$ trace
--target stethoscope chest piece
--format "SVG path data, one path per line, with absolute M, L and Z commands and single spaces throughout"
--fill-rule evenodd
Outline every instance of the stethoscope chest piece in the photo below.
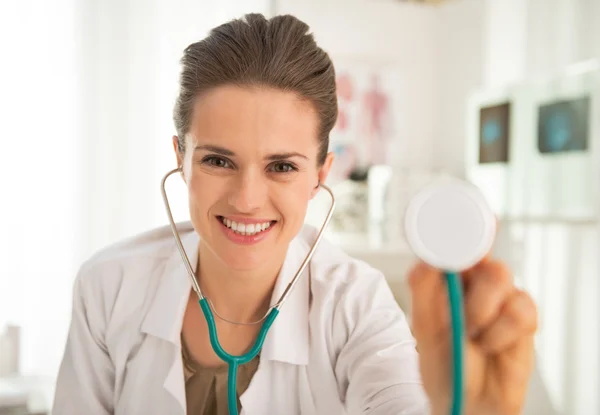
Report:
M 410 201 L 405 214 L 405 231 L 407 240 L 415 255 L 428 264 L 443 271 L 447 284 L 452 331 L 452 402 L 449 411 L 451 415 L 462 415 L 464 408 L 464 352 L 465 336 L 462 285 L 461 272 L 476 264 L 490 251 L 495 237 L 496 225 L 495 216 L 482 195 L 476 187 L 461 180 L 448 178 L 440 180 L 426 186 L 417 192 Z
M 474 185 L 458 179 L 444 178 L 428 185 L 418 191 L 411 199 L 405 213 L 405 234 L 408 242 L 415 255 L 430 265 L 446 271 L 460 272 L 476 264 L 490 251 L 494 241 L 496 230 L 496 221 L 495 216 L 481 193 Z

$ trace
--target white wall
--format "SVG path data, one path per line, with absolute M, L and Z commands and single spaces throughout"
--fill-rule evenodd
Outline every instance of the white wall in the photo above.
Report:
M 465 157 L 466 117 L 466 100 L 469 93 L 482 84 L 485 55 L 484 37 L 482 35 L 485 30 L 485 3 L 480 0 L 464 0 L 451 2 L 439 8 L 436 17 L 436 51 L 438 55 L 438 62 L 436 74 L 436 117 L 431 121 L 435 128 L 432 167 L 443 170 L 460 177 L 464 176 Z
M 527 0 L 527 38 L 523 45 L 527 52 L 526 69 L 526 76 L 544 75 L 563 68 L 567 65 L 591 58 L 600 58 L 600 26 L 597 22 L 600 18 L 600 1 L 596 0 Z
M 73 81 L 76 76 L 74 53 L 76 33 L 73 17 L 75 4 L 73 0 L 54 1 L 0 2 L 0 48 L 2 55 L 0 69 L 0 223 L 0 333 L 7 322 L 28 327 L 22 332 L 21 369 L 51 374 L 56 368 L 56 358 L 62 351 L 62 343 L 45 342 L 52 336 L 65 336 L 67 323 L 52 324 L 69 313 L 71 297 L 71 282 L 75 267 L 73 252 L 76 246 L 72 223 L 75 215 L 79 174 L 73 163 L 79 159 L 76 115 L 78 104 L 77 88 Z M 41 342 L 44 348 L 34 347 Z

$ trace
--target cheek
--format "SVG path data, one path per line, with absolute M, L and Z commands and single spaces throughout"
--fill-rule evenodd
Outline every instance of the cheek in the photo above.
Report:
M 187 183 L 190 209 L 190 214 L 194 217 L 198 219 L 205 217 L 209 208 L 215 204 L 222 196 L 222 186 L 217 178 L 197 172 L 188 177 Z
M 303 181 L 302 183 L 295 183 L 294 186 L 286 186 L 281 190 L 277 192 L 273 202 L 276 203 L 278 209 L 287 223 L 297 225 L 297 227 L 301 226 L 304 221 L 308 205 L 311 199 L 311 189 L 307 181 Z

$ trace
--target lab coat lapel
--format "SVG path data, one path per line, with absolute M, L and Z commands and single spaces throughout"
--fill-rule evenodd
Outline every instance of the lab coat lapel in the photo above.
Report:
M 308 361 L 308 354 L 309 334 L 308 320 L 310 293 L 310 264 L 308 264 L 291 294 L 283 305 L 277 318 L 274 322 L 266 339 L 260 359 L 274 360 L 297 365 L 306 365 Z M 301 234 L 290 243 L 286 257 L 275 286 L 271 300 L 271 304 L 276 303 L 294 277 L 309 251 L 310 247 Z
M 180 336 L 183 319 L 191 288 L 191 283 L 186 268 L 174 243 L 173 252 L 166 263 L 163 273 L 161 277 L 156 295 L 142 324 L 142 332 L 152 335 L 165 341 L 168 346 L 163 350 L 170 355 L 165 359 L 172 362 L 170 369 L 165 379 L 163 386 L 177 401 L 181 405 L 182 413 L 185 413 L 186 402 L 185 385 L 181 352 Z M 189 223 L 178 227 L 184 247 L 194 271 L 197 263 L 199 238 Z

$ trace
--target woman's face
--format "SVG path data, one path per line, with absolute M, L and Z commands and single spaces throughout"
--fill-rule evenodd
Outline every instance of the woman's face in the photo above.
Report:
M 303 225 L 309 201 L 318 192 L 318 182 L 325 182 L 333 157 L 329 154 L 323 166 L 318 166 L 319 143 L 317 137 L 319 119 L 311 104 L 298 98 L 294 93 L 266 88 L 245 88 L 233 86 L 223 86 L 212 90 L 200 98 L 195 105 L 189 134 L 186 140 L 186 152 L 183 160 L 179 159 L 188 189 L 191 220 L 206 247 L 230 269 L 248 270 L 282 260 L 288 245 Z

